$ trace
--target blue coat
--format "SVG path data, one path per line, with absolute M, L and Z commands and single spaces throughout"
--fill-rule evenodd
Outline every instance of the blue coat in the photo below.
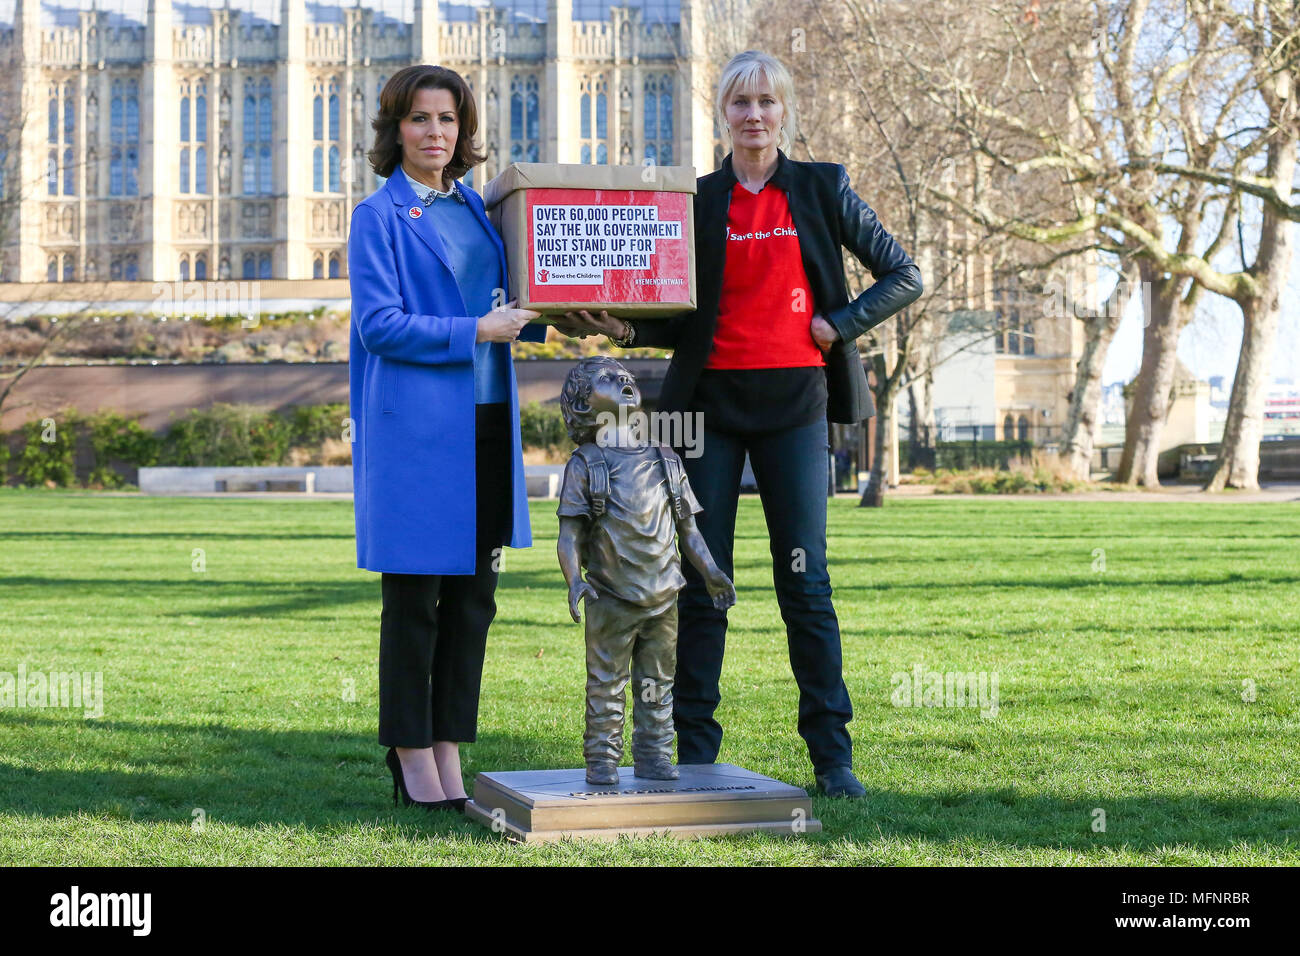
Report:
M 348 265 L 351 291 L 350 414 L 353 421 L 354 502 L 358 567 L 372 571 L 427 574 L 472 574 L 475 570 L 475 418 L 473 361 L 478 315 L 469 315 L 440 234 L 399 169 L 384 186 L 357 204 L 352 213 L 348 244 Z M 508 363 L 512 446 L 512 500 L 501 504 L 513 510 L 512 548 L 532 546 L 521 449 L 518 401 L 513 365 Z M 481 196 L 462 184 L 461 189 L 495 245 L 502 276 L 508 276 L 503 243 L 486 217 Z M 518 339 L 542 342 L 547 329 L 542 325 L 528 325 Z

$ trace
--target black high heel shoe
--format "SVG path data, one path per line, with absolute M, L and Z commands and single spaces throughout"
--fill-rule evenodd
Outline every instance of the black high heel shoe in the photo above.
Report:
M 427 810 L 437 810 L 454 809 L 455 801 L 446 799 L 439 801 L 419 801 L 412 798 L 407 790 L 400 761 L 395 748 L 389 747 L 386 756 L 386 762 L 393 778 L 393 798 L 396 806 L 400 796 L 402 805 L 409 807 L 414 806 L 421 807 Z

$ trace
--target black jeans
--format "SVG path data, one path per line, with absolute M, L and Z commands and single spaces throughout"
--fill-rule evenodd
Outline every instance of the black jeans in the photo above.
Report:
M 791 666 L 799 688 L 798 729 L 807 744 L 815 773 L 852 765 L 851 742 L 846 726 L 853 713 L 842 673 L 842 654 L 838 620 L 832 604 L 826 553 L 826 526 L 828 478 L 828 436 L 825 418 L 811 424 L 763 434 L 739 435 L 704 428 L 701 456 L 682 458 L 693 489 L 704 510 L 696 516 L 697 525 L 718 567 L 734 580 L 733 547 L 740 480 L 747 449 L 768 527 L 776 595 L 786 629 Z M 686 585 L 680 593 L 676 677 L 673 716 L 678 735 L 678 763 L 714 763 L 718 757 L 723 729 L 713 715 L 721 699 L 719 687 L 728 614 L 713 607 L 701 576 L 687 560 L 682 562 Z
M 379 674 L 379 743 L 384 746 L 427 748 L 437 741 L 474 742 L 487 632 L 497 610 L 494 598 L 503 543 L 510 539 L 512 522 L 509 405 L 502 403 L 476 405 L 476 572 L 471 575 L 410 574 L 383 573 Z

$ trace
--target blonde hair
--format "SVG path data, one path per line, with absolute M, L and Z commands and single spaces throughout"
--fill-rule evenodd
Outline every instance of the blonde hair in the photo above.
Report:
M 715 105 L 721 126 L 730 137 L 730 126 L 726 119 L 726 104 L 738 88 L 747 92 L 755 92 L 760 78 L 766 79 L 773 93 L 783 106 L 783 118 L 777 146 L 788 155 L 797 134 L 793 79 L 784 64 L 773 55 L 757 50 L 748 50 L 734 56 L 723 69 L 719 80 L 717 100 Z

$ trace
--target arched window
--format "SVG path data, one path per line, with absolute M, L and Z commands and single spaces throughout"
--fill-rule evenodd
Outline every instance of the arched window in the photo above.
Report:
M 511 162 L 539 162 L 540 150 L 538 83 L 536 76 L 514 76 L 511 81 L 510 112 L 510 136 L 511 144 L 509 153 Z
M 336 253 L 331 255 L 329 261 L 329 278 L 338 278 L 340 275 L 340 261 L 339 257 Z
M 645 77 L 643 89 L 644 140 L 647 146 L 654 145 L 657 164 L 671 165 L 673 154 L 673 76 L 669 74 L 655 74 Z
M 322 147 L 316 146 L 313 151 L 313 190 L 321 193 L 324 189 L 324 173 Z
M 203 194 L 208 193 L 207 170 L 207 160 L 206 147 L 201 145 L 195 149 L 195 184 L 194 193 Z
M 195 262 L 194 277 L 197 280 L 205 280 L 207 277 L 207 270 L 206 255 L 201 253 L 196 256 Z
M 179 278 L 186 282 L 189 278 L 189 264 L 188 257 L 181 255 L 179 263 Z
M 339 138 L 340 117 L 339 112 L 339 98 L 336 92 L 331 92 L 328 103 L 329 109 L 329 139 L 336 142 Z M 331 81 L 331 89 L 336 88 L 336 81 Z
M 341 192 L 340 172 L 339 151 L 337 145 L 331 145 L 329 149 L 328 158 L 329 188 L 331 192 Z
M 75 281 L 75 254 L 68 253 L 63 255 L 63 275 L 62 277 L 64 282 L 70 282 Z
M 317 93 L 313 100 L 313 138 L 321 141 L 324 137 L 324 104 L 323 97 Z
M 58 261 L 57 256 L 51 255 L 47 261 L 47 282 L 58 282 Z
M 591 98 L 589 93 L 583 93 L 580 102 L 580 136 L 584 139 L 591 139 Z
M 589 143 L 582 143 L 581 150 L 580 162 L 584 164 L 589 164 L 591 161 L 591 148 Z
M 138 151 L 139 129 L 138 81 L 134 79 L 119 79 L 112 80 L 110 106 L 110 195 L 138 196 L 139 155 Z
M 1018 437 L 1020 441 L 1027 441 L 1029 438 L 1029 423 L 1027 418 L 1023 414 L 1018 417 Z
M 269 195 L 273 193 L 273 169 L 271 163 L 271 149 L 273 140 L 271 84 L 269 77 L 264 76 L 257 80 L 252 77 L 246 78 L 243 106 L 243 139 L 245 146 L 243 157 L 243 191 L 245 195 Z
M 206 142 L 207 112 L 206 89 L 206 83 L 201 80 L 198 86 L 198 94 L 195 99 L 194 132 L 194 139 L 198 142 Z
M 72 148 L 65 148 L 63 155 L 63 195 L 75 195 L 76 191 L 76 178 L 75 171 L 74 154 Z
M 313 279 L 320 279 L 324 277 L 323 257 L 319 254 L 314 257 L 313 266 Z
M 57 150 L 52 149 L 48 151 L 47 162 L 47 191 L 49 195 L 58 195 L 58 155 Z
M 270 146 L 265 145 L 260 148 L 258 169 L 259 177 L 259 189 L 262 194 L 268 195 L 272 193 L 273 170 Z
M 263 279 L 269 279 L 272 277 L 271 270 L 271 256 L 269 252 L 261 252 L 258 257 L 258 278 Z
M 183 96 L 180 101 L 180 140 L 187 143 L 190 139 L 190 100 L 188 96 Z
M 247 253 L 243 256 L 242 269 L 242 278 L 247 279 L 252 279 L 257 278 L 256 273 L 256 257 L 251 253 Z
M 255 151 L 254 145 L 246 145 L 243 152 L 242 161 L 242 190 L 244 194 L 249 195 L 255 194 L 257 185 Z
M 184 147 L 180 150 L 179 169 L 179 192 L 183 194 L 189 193 L 190 189 L 189 172 L 190 174 L 190 151 L 188 147 Z
M 1007 442 L 1015 439 L 1015 420 L 1009 412 L 1004 418 L 1003 425 L 1003 439 Z
M 269 77 L 263 77 L 259 87 L 259 101 L 258 128 L 259 140 L 270 144 L 273 135 L 272 128 L 272 104 L 271 83 Z
M 59 107 L 58 100 L 56 95 L 52 95 L 48 102 L 48 132 L 47 139 L 50 144 L 58 144 L 58 129 Z
M 121 195 L 123 187 L 122 150 L 119 144 L 118 134 L 120 129 L 124 129 L 123 101 L 121 95 L 121 80 L 114 80 L 112 84 L 112 93 L 110 101 L 110 131 L 112 143 L 110 154 L 110 195 Z

